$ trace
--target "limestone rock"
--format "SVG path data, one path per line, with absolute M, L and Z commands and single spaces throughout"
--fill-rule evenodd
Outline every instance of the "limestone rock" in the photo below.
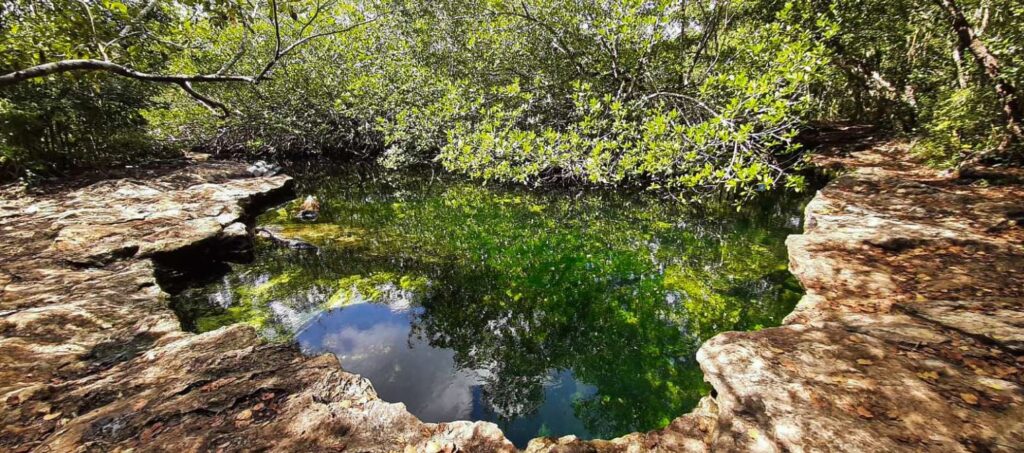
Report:
M 675 420 L 668 428 L 645 434 L 634 434 L 612 441 L 581 441 L 575 438 L 534 439 L 527 452 L 628 451 L 740 451 L 744 452 L 827 451 L 843 452 L 916 451 L 1020 451 L 1024 441 L 1024 322 L 1024 230 L 1019 223 L 1024 190 L 1019 179 L 988 176 L 990 181 L 1009 181 L 998 185 L 976 185 L 938 174 L 910 158 L 905 142 L 875 142 L 851 147 L 833 147 L 816 156 L 817 166 L 847 171 L 815 196 L 806 209 L 804 234 L 788 238 L 791 270 L 808 292 L 779 328 L 720 334 L 702 345 L 697 358 L 715 391 L 713 415 L 699 415 L 700 410 Z M 679 432 L 672 444 L 651 442 Z
M 289 191 L 289 177 L 240 178 L 246 170 L 237 164 L 205 162 L 141 181 L 120 179 L 34 196 L 12 187 L 0 188 L 0 401 L 0 451 L 132 450 L 141 451 L 400 451 L 407 446 L 441 445 L 459 451 L 515 451 L 495 425 L 488 423 L 423 424 L 400 405 L 380 401 L 367 380 L 344 371 L 332 355 L 306 358 L 293 346 L 263 343 L 249 326 L 233 326 L 200 335 L 184 333 L 156 282 L 151 257 L 166 262 L 221 258 L 220 252 L 251 240 L 244 220 L 253 218 L 254 209 Z
M 1005 227 L 1024 194 L 1021 185 L 983 186 L 963 185 L 913 162 L 902 143 L 886 141 L 853 153 L 841 149 L 817 159 L 851 171 L 822 189 L 807 207 L 805 234 L 788 238 L 792 271 L 808 291 L 782 327 L 753 332 L 721 334 L 704 344 L 697 355 L 708 380 L 717 391 L 719 434 L 712 447 L 722 451 L 1015 451 L 1024 443 L 1024 396 L 1020 352 L 1024 323 L 1024 281 L 1015 269 L 1024 269 L 1024 229 Z
M 1019 451 L 1024 439 L 1024 229 L 1020 226 L 1024 189 L 1017 178 L 1003 184 L 979 185 L 935 173 L 909 158 L 905 142 L 877 142 L 853 150 L 837 147 L 816 156 L 818 165 L 849 170 L 814 197 L 807 208 L 805 233 L 788 239 L 792 270 L 808 292 L 781 327 L 715 336 L 699 349 L 698 359 L 716 392 L 691 413 L 681 415 L 663 429 L 606 440 L 582 440 L 572 437 L 533 439 L 527 452 L 884 451 Z M 380 401 L 367 380 L 344 371 L 333 356 L 304 357 L 294 347 L 262 343 L 250 328 L 237 325 L 200 335 L 183 333 L 155 279 L 152 259 L 167 261 L 176 256 L 216 256 L 230 242 L 250 239 L 245 223 L 254 207 L 287 189 L 287 176 L 249 178 L 244 165 L 209 162 L 136 180 L 129 177 L 41 195 L 0 187 L 0 417 L 0 451 L 136 450 L 179 451 L 515 451 L 495 425 L 481 422 L 422 423 L 400 405 Z

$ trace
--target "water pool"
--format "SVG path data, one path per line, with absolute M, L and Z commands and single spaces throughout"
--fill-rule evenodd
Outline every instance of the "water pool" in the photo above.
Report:
M 491 186 L 426 171 L 393 173 L 371 167 L 353 166 L 342 169 L 316 168 L 297 174 L 299 195 L 316 194 L 322 206 L 319 220 L 305 224 L 292 218 L 298 201 L 275 208 L 257 219 L 261 227 L 317 245 L 319 251 L 292 250 L 260 240 L 252 264 L 237 265 L 218 281 L 177 294 L 173 303 L 187 329 L 205 331 L 238 322 L 251 324 L 272 341 L 294 341 L 308 354 L 335 353 L 346 370 L 368 377 L 383 400 L 403 403 L 423 421 L 484 420 L 496 422 L 520 448 L 535 436 L 574 434 L 582 438 L 607 438 L 661 427 L 692 408 L 709 390 L 693 357 L 701 342 L 722 331 L 758 329 L 779 324 L 803 293 L 786 268 L 785 236 L 800 231 L 805 196 L 772 194 L 739 211 L 729 205 L 693 207 L 654 194 L 603 190 L 542 190 Z

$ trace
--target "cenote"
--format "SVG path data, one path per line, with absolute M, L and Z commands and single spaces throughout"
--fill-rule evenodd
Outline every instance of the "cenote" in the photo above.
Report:
M 574 435 L 583 438 L 607 438 L 661 427 L 690 410 L 710 391 L 694 358 L 701 342 L 722 331 L 758 329 L 779 324 L 803 293 L 787 270 L 785 236 L 799 231 L 806 196 L 772 194 L 739 211 L 730 205 L 695 207 L 667 200 L 657 194 L 578 189 L 532 190 L 522 187 L 496 187 L 448 176 L 387 172 L 370 167 L 351 166 L 344 169 L 295 171 L 299 196 L 316 195 L 322 204 L 320 219 L 310 224 L 293 219 L 298 201 L 271 209 L 257 220 L 260 227 L 317 245 L 319 251 L 295 250 L 259 239 L 252 264 L 236 265 L 221 280 L 177 294 L 173 303 L 187 329 L 203 332 L 234 323 L 249 323 L 272 341 L 295 341 L 306 354 L 335 353 L 344 369 L 368 377 L 383 400 L 403 403 L 423 421 L 483 420 L 495 422 L 517 446 L 524 447 L 532 437 Z

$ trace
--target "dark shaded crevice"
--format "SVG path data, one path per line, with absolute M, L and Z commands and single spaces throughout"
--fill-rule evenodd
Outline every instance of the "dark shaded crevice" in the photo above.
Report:
M 888 252 L 897 253 L 905 252 L 923 246 L 927 241 L 920 238 L 894 237 L 878 241 L 865 241 L 868 245 L 879 248 Z
M 935 320 L 923 315 L 912 306 L 898 304 L 893 306 L 894 311 L 897 311 L 907 315 L 920 322 L 934 327 L 938 331 L 947 333 L 952 332 L 963 337 L 972 339 L 991 348 L 997 349 L 1006 355 L 1012 357 L 1017 356 L 1021 354 L 1021 348 L 1015 348 L 986 336 L 973 333 L 964 330 Z
M 154 274 L 160 288 L 169 294 L 178 294 L 191 287 L 200 286 L 211 283 L 225 275 L 231 271 L 231 266 L 227 262 L 211 259 L 207 256 L 201 256 L 200 258 L 191 262 L 187 259 L 163 261 L 154 259 L 155 269 Z
M 147 332 L 143 332 L 129 339 L 121 340 L 112 340 L 98 345 L 92 348 L 84 358 L 89 362 L 91 368 L 90 372 L 97 372 L 111 367 L 119 363 L 131 360 L 146 351 L 151 349 L 160 336 Z
M 199 286 L 213 281 L 228 273 L 231 269 L 229 263 L 247 263 L 253 260 L 254 237 L 253 228 L 256 218 L 263 212 L 272 207 L 295 198 L 294 181 L 290 180 L 278 189 L 241 200 L 242 214 L 237 221 L 246 225 L 246 236 L 226 236 L 221 234 L 173 251 L 154 254 L 150 257 L 154 264 L 156 280 L 161 289 L 170 294 L 176 294 L 190 287 Z
M 139 246 L 135 245 L 130 245 L 118 249 L 112 250 L 108 253 L 101 255 L 89 257 L 87 260 L 82 260 L 64 259 L 65 263 L 76 269 L 101 268 L 119 261 L 127 260 L 135 257 L 139 250 Z

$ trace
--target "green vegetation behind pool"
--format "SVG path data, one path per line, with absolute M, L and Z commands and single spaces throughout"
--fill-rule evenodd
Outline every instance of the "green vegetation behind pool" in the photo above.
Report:
M 272 340 L 297 342 L 310 354 L 334 352 L 345 369 L 368 377 L 385 400 L 404 403 L 425 421 L 476 419 L 496 421 L 520 447 L 533 436 L 575 434 L 581 437 L 608 437 L 657 428 L 691 409 L 708 390 L 693 356 L 701 342 L 722 331 L 758 329 L 779 324 L 803 293 L 786 269 L 785 236 L 799 231 L 803 196 L 772 195 L 738 213 L 732 206 L 693 208 L 651 195 L 604 191 L 533 191 L 523 188 L 485 187 L 476 182 L 362 168 L 355 170 L 320 170 L 298 175 L 300 195 L 315 194 L 323 204 L 319 221 L 305 225 L 293 219 L 296 203 L 270 211 L 259 219 L 261 225 L 319 246 L 319 253 L 286 249 L 261 240 L 254 264 L 238 266 L 221 281 L 177 296 L 175 304 L 187 328 L 201 332 L 238 322 L 251 324 Z

